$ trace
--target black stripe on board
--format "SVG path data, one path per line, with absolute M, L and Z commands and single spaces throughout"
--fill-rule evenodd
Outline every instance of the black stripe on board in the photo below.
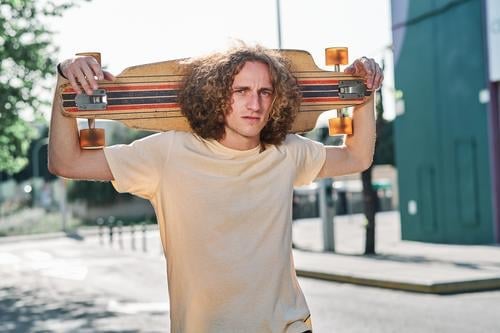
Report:
M 178 90 L 146 90 L 144 91 L 114 91 L 106 92 L 107 99 L 119 98 L 150 97 L 160 97 L 177 96 Z M 72 93 L 62 94 L 64 100 L 72 100 L 76 98 L 76 94 Z
M 338 91 L 317 91 L 313 92 L 303 92 L 302 97 L 305 98 L 325 97 L 337 97 L 339 96 Z
M 151 91 L 125 91 L 107 92 L 107 97 L 108 99 L 117 98 L 140 97 L 159 97 L 176 96 L 178 91 L 176 90 L 153 90 Z
M 122 105 L 130 105 L 153 104 L 177 103 L 177 95 L 172 97 L 163 97 L 141 98 L 135 98 L 129 99 L 125 98 L 121 99 L 107 99 L 107 106 Z M 63 107 L 76 107 L 75 101 L 67 100 L 63 102 Z
M 114 105 L 124 105 L 147 104 L 154 104 L 173 103 L 177 103 L 177 97 L 175 96 L 173 97 L 165 97 L 143 98 L 136 98 L 126 99 L 128 98 L 120 99 L 109 99 L 108 97 L 107 104 L 111 106 Z
M 334 90 L 338 91 L 338 85 L 299 85 L 301 91 L 319 91 L 330 90 Z

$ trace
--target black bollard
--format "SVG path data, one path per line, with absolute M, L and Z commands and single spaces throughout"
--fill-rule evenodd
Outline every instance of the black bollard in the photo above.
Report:
M 130 227 L 131 241 L 131 246 L 132 250 L 136 251 L 135 234 L 135 225 L 132 224 Z
M 142 222 L 142 232 L 143 236 L 142 238 L 143 252 L 147 252 L 146 234 L 146 223 L 144 222 Z
M 114 216 L 110 216 L 109 215 L 107 223 L 108 221 L 109 235 L 109 243 L 111 247 L 113 244 L 113 230 L 114 226 L 115 218 Z
M 102 217 L 98 217 L 96 223 L 98 226 L 99 244 L 102 245 L 104 244 L 103 230 L 104 226 L 104 220 Z
M 120 220 L 117 221 L 118 234 L 118 238 L 119 248 L 123 250 L 124 246 L 123 245 L 122 232 L 123 222 Z

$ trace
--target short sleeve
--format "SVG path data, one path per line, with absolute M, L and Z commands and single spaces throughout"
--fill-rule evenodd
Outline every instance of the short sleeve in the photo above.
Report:
M 105 156 L 114 178 L 112 183 L 116 190 L 121 193 L 127 192 L 146 199 L 151 199 L 156 192 L 162 175 L 164 166 L 173 140 L 175 132 L 165 132 L 154 134 L 149 136 L 135 141 L 128 145 L 116 145 L 104 148 Z
M 288 151 L 291 155 L 296 167 L 295 179 L 294 180 L 294 186 L 300 186 L 309 184 L 316 179 L 324 164 L 326 157 L 326 151 L 325 147 L 322 143 L 294 134 L 289 134 L 286 138 L 285 143 Z

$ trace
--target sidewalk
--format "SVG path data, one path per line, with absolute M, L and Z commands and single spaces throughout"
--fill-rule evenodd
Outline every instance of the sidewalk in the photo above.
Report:
M 426 293 L 445 294 L 500 289 L 500 246 L 482 246 L 435 244 L 409 241 L 401 241 L 399 212 L 380 212 L 376 218 L 376 256 L 364 256 L 364 215 L 336 216 L 334 220 L 335 236 L 335 252 L 323 252 L 321 222 L 319 218 L 296 220 L 293 227 L 294 255 L 297 273 L 300 276 L 317 278 L 340 282 Z
M 334 220 L 335 236 L 335 252 L 323 252 L 321 219 L 317 218 L 295 220 L 293 224 L 294 257 L 297 274 L 301 276 L 354 284 L 434 294 L 447 294 L 500 289 L 500 246 L 481 246 L 436 244 L 408 241 L 402 241 L 400 235 L 399 212 L 380 212 L 376 218 L 376 256 L 363 256 L 365 231 L 363 215 L 336 216 Z M 0 237 L 0 244 L 15 243 L 22 240 L 45 239 L 68 237 L 85 240 L 98 235 L 98 228 L 85 228 L 72 235 L 61 233 L 13 237 Z M 148 234 L 157 238 L 157 226 L 148 226 Z M 155 248 L 159 248 L 161 244 L 151 244 Z

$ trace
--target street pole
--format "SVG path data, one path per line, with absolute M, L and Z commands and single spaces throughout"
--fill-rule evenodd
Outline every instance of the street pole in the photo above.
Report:
M 323 240 L 323 247 L 324 251 L 335 252 L 334 239 L 334 230 L 333 226 L 334 212 L 333 196 L 332 195 L 333 188 L 332 186 L 333 182 L 331 178 L 324 178 L 319 181 L 319 211 L 322 222 Z
M 277 25 L 278 43 L 278 49 L 281 49 L 282 47 L 282 43 L 281 24 L 281 15 L 280 0 L 276 0 L 276 4 L 277 20 Z
M 62 194 L 60 206 L 61 219 L 62 219 L 61 223 L 62 223 L 61 227 L 63 232 L 67 231 L 68 214 L 67 195 L 67 180 L 64 178 L 60 178 L 59 177 L 62 191 Z
M 3 220 L 3 215 L 4 217 L 3 208 L 4 195 L 3 192 L 3 186 L 2 181 L 3 181 L 2 177 L 2 173 L 0 170 L 0 224 Z
M 35 144 L 32 151 L 32 180 L 33 178 L 32 185 L 32 190 L 33 192 L 32 197 L 33 199 L 32 206 L 35 207 L 37 206 L 39 194 L 39 190 L 37 182 L 37 178 L 39 177 L 39 152 L 42 146 L 49 144 L 48 143 L 48 138 L 45 138 L 38 140 Z

